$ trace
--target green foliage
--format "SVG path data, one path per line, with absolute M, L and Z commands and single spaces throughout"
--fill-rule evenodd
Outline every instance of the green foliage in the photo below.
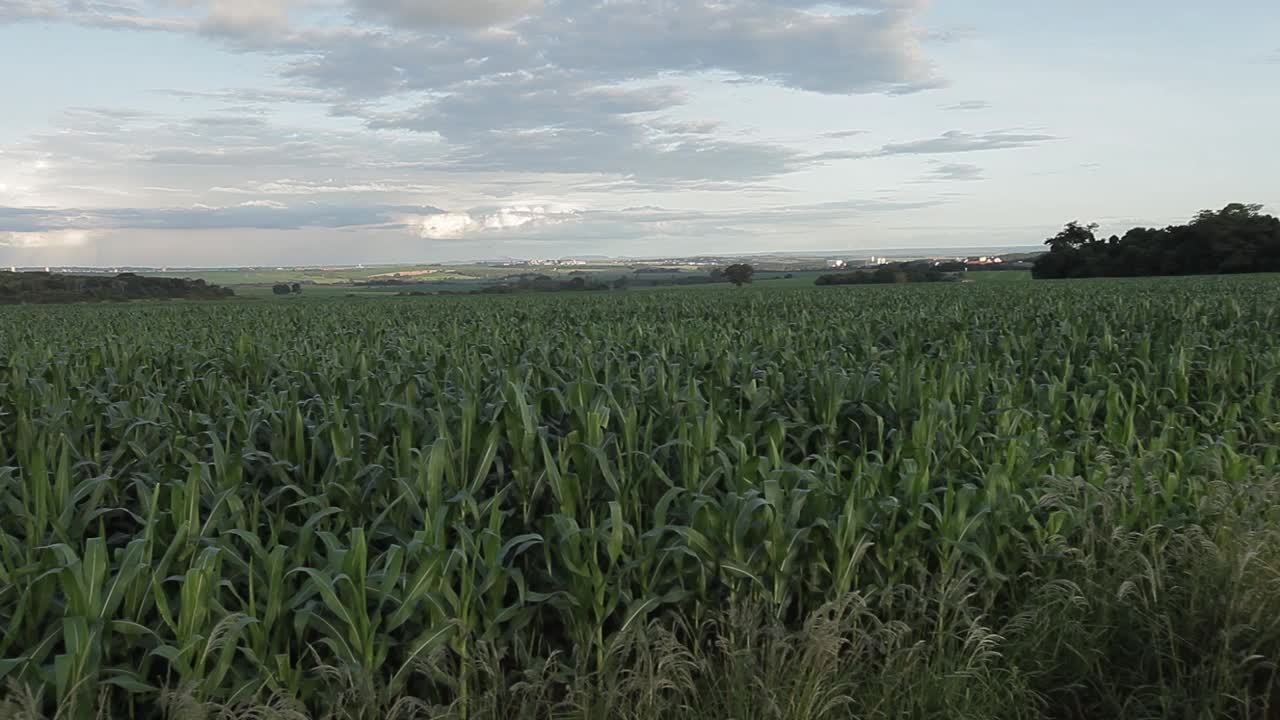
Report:
M 748 264 L 739 263 L 731 265 L 724 269 L 724 277 L 730 282 L 739 287 L 745 284 L 750 283 L 755 272 L 754 268 Z
M 68 275 L 40 272 L 0 272 L 0 304 L 49 303 L 60 303 L 94 301 L 119 301 L 141 299 L 222 299 L 235 295 L 232 290 L 209 284 L 200 279 L 192 280 L 177 278 L 143 277 L 132 273 L 124 273 L 112 276 L 102 275 Z
M 822 275 L 816 279 L 815 284 L 819 286 L 916 283 L 948 282 L 957 280 L 954 272 L 958 269 L 949 265 L 946 270 L 935 267 L 927 263 L 894 263 L 881 266 L 875 269 Z M 958 270 L 964 271 L 962 263 Z
M 1051 251 L 1038 258 L 1033 267 L 1036 278 L 1116 277 L 1280 272 L 1280 219 L 1261 213 L 1261 206 L 1234 203 L 1218 211 L 1202 211 L 1190 223 L 1161 229 L 1134 228 L 1121 237 L 1097 238 L 1097 224 L 1069 223 L 1060 233 L 1046 241 Z
M 1031 285 L 938 284 L 889 290 L 657 293 L 30 308 L 0 309 L 0 627 L 0 717 L 637 718 L 1272 718 L 1280 643 L 1280 282 L 1261 277 Z
M 515 292 L 566 292 L 590 290 L 594 291 L 607 290 L 611 287 L 608 284 L 591 279 L 585 274 L 575 274 L 567 280 L 557 280 L 547 275 L 533 274 L 526 274 L 513 278 L 514 282 L 484 287 L 479 292 L 487 294 L 507 294 Z

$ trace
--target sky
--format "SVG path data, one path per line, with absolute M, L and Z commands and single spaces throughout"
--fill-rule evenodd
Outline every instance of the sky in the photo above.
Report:
M 811 250 L 868 253 L 885 249 L 1036 246 L 1068 221 L 1099 222 L 1107 233 L 1184 221 L 1200 210 L 1249 201 L 1279 213 L 1280 5 L 1273 0 L 1074 0 L 594 0 L 0 0 L 0 265 L 223 266 L 425 262 L 594 255 L 645 257 Z

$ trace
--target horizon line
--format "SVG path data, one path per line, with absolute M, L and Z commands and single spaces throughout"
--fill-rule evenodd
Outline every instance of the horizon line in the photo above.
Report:
M 817 250 L 795 251 L 775 250 L 723 253 L 705 253 L 675 256 L 665 255 L 641 256 L 585 254 L 550 257 L 501 257 L 479 258 L 456 261 L 414 261 L 330 263 L 322 264 L 292 263 L 273 263 L 249 265 L 179 265 L 157 264 L 151 265 L 122 263 L 116 264 L 77 264 L 9 265 L 14 270 L 40 271 L 57 269 L 173 271 L 212 271 L 310 269 L 328 270 L 361 268 L 482 265 L 500 263 L 527 263 L 541 261 L 570 261 L 574 260 L 612 262 L 675 262 L 708 258 L 727 259 L 777 256 L 782 257 L 828 259 L 843 255 L 872 256 L 882 253 L 897 257 L 951 257 L 957 255 L 969 255 L 973 251 L 1033 252 L 1042 248 L 1038 245 L 983 245 L 977 246 L 935 247 L 897 247 L 836 250 Z

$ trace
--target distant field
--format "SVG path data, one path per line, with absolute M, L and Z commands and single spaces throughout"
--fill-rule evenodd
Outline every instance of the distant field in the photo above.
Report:
M 351 284 L 380 277 L 392 277 L 396 273 L 406 274 L 408 279 L 453 280 L 480 280 L 505 274 L 504 269 L 481 266 L 456 267 L 434 266 L 402 266 L 393 268 L 291 269 L 269 270 L 214 270 L 190 272 L 167 272 L 143 273 L 147 275 L 203 279 L 208 282 L 231 287 L 254 285 L 270 285 L 278 283 L 296 283 L 320 285 Z
M 562 281 L 574 276 L 587 276 L 591 281 L 611 284 L 620 278 L 626 278 L 628 290 L 653 290 L 668 289 L 703 290 L 725 286 L 708 283 L 681 284 L 686 280 L 706 277 L 709 268 L 682 266 L 672 272 L 636 271 L 636 267 L 615 265 L 494 267 L 490 266 L 408 266 L 373 268 L 254 270 L 224 270 L 193 272 L 146 273 L 153 276 L 202 279 L 210 283 L 233 288 L 238 296 L 251 298 L 272 297 L 272 285 L 300 283 L 306 297 L 379 296 L 406 293 L 471 292 L 524 275 L 543 275 Z M 815 270 L 761 270 L 756 273 L 752 286 L 778 288 L 812 287 L 819 276 L 841 271 L 831 269 Z M 1031 279 L 1028 271 L 972 271 L 961 276 L 967 282 L 990 283 L 1026 282 Z M 399 281 L 392 284 L 375 284 L 378 280 Z
M 327 278 L 324 283 L 306 284 L 305 276 L 296 274 L 209 273 L 195 275 L 235 289 L 239 297 L 272 297 L 271 285 L 277 282 L 304 282 L 304 296 L 312 297 L 363 296 L 382 296 L 413 292 L 470 292 L 501 282 L 504 278 L 514 275 L 508 268 L 501 268 L 502 272 L 493 272 L 494 268 L 475 268 L 436 274 L 403 275 L 404 284 L 384 285 L 353 285 L 349 279 Z M 550 268 L 534 273 L 564 280 L 576 274 L 586 274 L 595 281 L 611 283 L 623 276 L 628 280 L 627 289 L 636 291 L 679 290 L 705 290 L 729 287 L 726 283 L 677 284 L 683 279 L 705 276 L 704 269 L 675 273 L 636 273 L 630 268 Z M 757 273 L 750 286 L 775 289 L 812 287 L 819 276 L 835 272 L 831 270 L 792 271 L 766 271 Z M 985 271 L 967 273 L 961 277 L 965 282 L 990 283 L 1018 283 L 1032 281 L 1029 271 Z M 271 282 L 256 282 L 265 277 L 276 278 Z M 246 280 L 255 280 L 249 284 L 242 284 Z
M 1002 270 L 1000 271 L 972 271 L 965 273 L 964 279 L 968 281 L 986 283 L 1017 282 L 1027 282 L 1033 280 L 1031 271 L 1027 270 Z
M 558 279 L 580 274 L 610 280 L 622 275 L 633 275 L 632 268 L 620 266 L 528 266 L 502 267 L 483 265 L 451 266 L 409 265 L 405 266 L 369 268 L 253 270 L 212 270 L 185 272 L 181 271 L 142 273 L 149 276 L 203 279 L 207 282 L 237 289 L 249 287 L 269 287 L 279 283 L 298 283 L 308 287 L 356 287 L 357 283 L 397 280 L 405 284 L 358 288 L 362 290 L 398 291 L 442 289 L 473 289 L 477 286 L 498 282 L 505 278 L 523 274 L 544 275 Z
M 595 282 L 612 284 L 620 278 L 626 278 L 628 289 L 637 290 L 657 289 L 674 286 L 682 289 L 704 289 L 719 286 L 714 284 L 682 284 L 686 279 L 705 278 L 711 269 L 703 267 L 671 265 L 673 272 L 637 271 L 638 266 L 610 264 L 579 266 L 524 266 L 502 267 L 483 265 L 453 266 L 412 265 L 369 268 L 253 270 L 218 270 L 191 272 L 145 273 L 154 276 L 202 279 L 210 283 L 232 288 L 242 297 L 270 297 L 272 285 L 299 283 L 304 287 L 304 295 L 382 295 L 414 292 L 433 293 L 445 291 L 468 292 L 508 281 L 521 275 L 541 275 L 562 281 L 574 276 L 584 276 Z M 833 269 L 808 270 L 802 269 L 757 270 L 753 284 L 775 288 L 812 286 L 819 276 L 840 271 Z M 962 276 L 968 282 L 1018 282 L 1030 280 L 1030 273 L 1023 271 L 973 271 Z M 375 284 L 379 281 L 399 281 L 392 284 Z

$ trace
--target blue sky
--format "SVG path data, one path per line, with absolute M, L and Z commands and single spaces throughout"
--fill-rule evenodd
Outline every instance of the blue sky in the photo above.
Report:
M 602 254 L 644 256 L 696 253 L 1034 245 L 1070 219 L 1101 222 L 1107 232 L 1175 222 L 1237 200 L 1280 211 L 1275 118 L 1280 116 L 1280 6 L 1273 2 L 1092 1 L 758 0 L 0 0 L 0 264 L 174 265 L 334 264 Z

